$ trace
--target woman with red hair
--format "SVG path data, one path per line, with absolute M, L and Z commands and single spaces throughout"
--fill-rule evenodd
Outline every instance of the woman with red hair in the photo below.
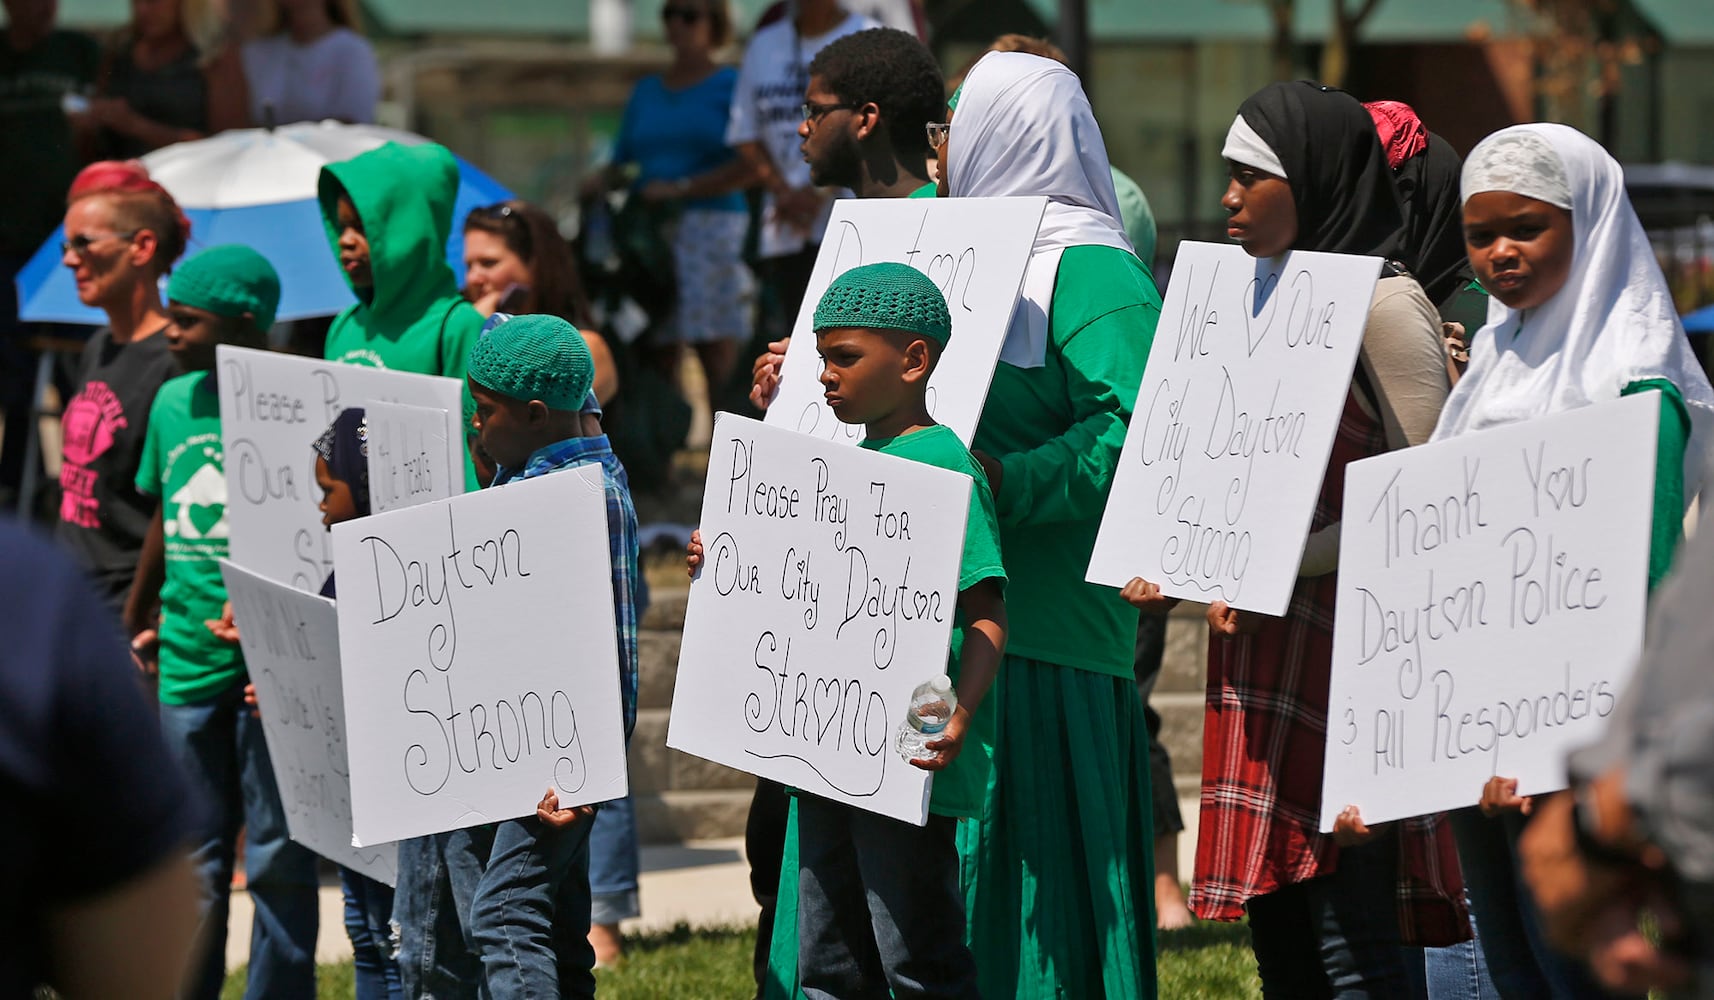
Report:
M 136 162 L 102 161 L 82 169 L 67 194 L 62 263 L 72 270 L 81 302 L 106 312 L 108 323 L 94 332 L 83 351 L 72 395 L 64 408 L 59 540 L 72 550 L 118 609 L 124 603 L 154 510 L 154 502 L 140 494 L 134 485 L 151 405 L 161 384 L 179 374 L 162 333 L 170 321 L 160 298 L 159 283 L 185 249 L 191 225 L 172 197 Z

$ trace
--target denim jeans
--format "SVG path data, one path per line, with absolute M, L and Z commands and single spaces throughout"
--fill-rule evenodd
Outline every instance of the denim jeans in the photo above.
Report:
M 965 904 L 960 887 L 955 818 L 931 815 L 924 828 L 805 793 L 797 797 L 799 832 L 798 961 L 802 993 L 809 998 L 972 998 L 978 997 L 975 961 L 965 943 Z
M 403 992 L 391 925 L 395 894 L 393 888 L 343 866 L 340 871 L 343 894 L 345 928 L 352 945 L 355 976 L 355 1000 L 403 1000 Z
M 590 820 L 556 830 L 531 817 L 497 824 L 487 864 L 471 904 L 471 937 L 481 961 L 487 996 L 495 1000 L 595 996 L 594 953 L 587 941 L 590 914 L 589 865 Z
M 596 816 L 589 840 L 589 889 L 592 895 L 591 924 L 618 924 L 621 920 L 638 917 L 639 855 L 633 799 L 628 795 L 624 798 L 603 803 Z
M 315 995 L 314 952 L 318 927 L 316 856 L 288 838 L 286 820 L 259 719 L 244 705 L 240 683 L 210 700 L 184 705 L 160 704 L 161 731 L 168 747 L 207 806 L 193 835 L 195 858 L 205 897 L 204 922 L 206 952 L 190 978 L 184 995 L 191 1000 L 218 1000 L 223 982 L 229 899 L 236 843 L 241 828 L 247 830 L 245 859 L 248 893 L 255 908 L 245 997 L 251 1000 L 311 1000 Z
M 1413 978 L 1406 962 L 1420 962 L 1421 951 L 1401 947 L 1395 890 L 1398 856 L 1397 834 L 1389 830 L 1361 847 L 1341 849 L 1336 872 L 1251 899 L 1247 904 L 1252 942 L 1265 998 L 1285 1000 L 1370 1000 L 1389 1000 L 1412 995 Z
M 1499 995 L 1506 1000 L 1604 1000 L 1611 997 L 1582 965 L 1549 949 L 1539 930 L 1534 902 L 1516 859 L 1516 844 L 1525 820 L 1514 813 L 1490 820 L 1472 807 L 1449 813 L 1479 941 Z
M 473 900 L 492 846 L 495 829 L 492 824 L 400 841 L 394 919 L 399 926 L 399 967 L 405 995 L 413 1000 L 478 1000 L 481 995 L 481 963 L 470 931 Z

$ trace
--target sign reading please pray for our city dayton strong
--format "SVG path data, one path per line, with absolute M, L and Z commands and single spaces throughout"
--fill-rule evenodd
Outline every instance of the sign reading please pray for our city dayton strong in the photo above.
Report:
M 716 423 L 700 527 L 705 559 L 691 587 L 667 741 L 670 747 L 870 811 L 920 825 L 926 822 L 930 777 L 897 754 L 893 741 L 915 687 L 946 671 L 972 479 L 966 475 L 721 414 Z
M 1086 578 L 1119 587 L 1137 576 L 1156 583 L 1165 595 L 1279 615 L 1287 608 L 1359 350 L 1381 262 L 1380 258 L 1296 251 L 1271 259 L 1254 259 L 1239 247 L 1186 241 L 1180 247 Z

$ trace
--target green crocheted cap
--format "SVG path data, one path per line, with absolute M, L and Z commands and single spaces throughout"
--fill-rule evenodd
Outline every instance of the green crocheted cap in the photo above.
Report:
M 836 277 L 821 299 L 812 318 L 814 331 L 844 327 L 900 330 L 918 334 L 945 346 L 950 339 L 951 329 L 949 311 L 940 290 L 921 272 L 903 263 L 883 262 L 853 268 Z
M 468 369 L 469 378 L 492 392 L 522 401 L 540 400 L 551 409 L 578 412 L 590 390 L 594 375 L 593 359 L 578 329 L 555 315 L 521 315 L 500 324 L 478 339 L 471 352 Z
M 249 313 L 257 330 L 266 331 L 273 325 L 281 294 L 280 278 L 271 263 L 254 249 L 243 245 L 227 244 L 208 248 L 174 269 L 167 291 L 169 300 L 225 317 L 237 317 Z

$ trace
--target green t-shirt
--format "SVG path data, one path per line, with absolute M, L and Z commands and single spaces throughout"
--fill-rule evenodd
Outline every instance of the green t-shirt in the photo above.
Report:
M 1007 576 L 1001 560 L 999 530 L 993 501 L 983 470 L 955 434 L 944 425 L 937 425 L 885 440 L 866 439 L 861 446 L 889 455 L 966 474 L 973 479 L 958 582 L 960 593 L 989 578 L 1004 584 Z M 995 699 L 991 690 L 975 713 L 961 752 L 953 764 L 935 775 L 929 809 L 934 814 L 958 817 L 980 817 L 991 767 L 996 726 Z M 961 613 L 955 616 L 948 675 L 957 689 L 964 622 Z
M 152 406 L 136 484 L 141 493 L 160 498 L 165 548 L 165 578 L 161 593 L 162 621 L 160 628 L 159 698 L 166 704 L 184 704 L 208 700 L 242 679 L 246 672 L 239 647 L 214 637 L 203 622 L 219 618 L 227 595 L 217 561 L 228 555 L 227 494 L 217 393 L 212 373 L 198 372 L 175 377 L 161 387 Z
M 1045 364 L 1032 369 L 998 363 L 973 446 L 999 460 L 1003 473 L 997 504 L 1008 577 L 1008 654 L 1127 678 L 1132 675 L 1138 614 L 1114 588 L 1087 583 L 1084 579 L 1160 312 L 1161 298 L 1146 268 L 1132 253 L 1110 247 L 1076 246 L 1063 251 L 1051 304 Z

